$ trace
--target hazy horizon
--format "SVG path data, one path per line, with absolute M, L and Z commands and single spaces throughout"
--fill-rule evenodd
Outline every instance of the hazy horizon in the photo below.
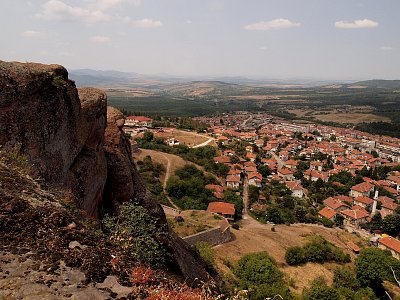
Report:
M 394 0 L 377 1 L 373 0 L 255 0 L 251 1 L 235 0 L 171 0 L 167 1 L 143 0 L 43 0 L 20 1 L 3 0 L 0 4 L 0 25 L 4 28 L 0 59 L 8 61 L 12 60 L 62 64 L 69 69 L 115 70 L 150 75 L 165 75 L 186 78 L 243 77 L 254 79 L 290 80 L 297 79 L 345 81 L 375 79 L 400 79 L 400 41 L 398 36 L 400 1 Z

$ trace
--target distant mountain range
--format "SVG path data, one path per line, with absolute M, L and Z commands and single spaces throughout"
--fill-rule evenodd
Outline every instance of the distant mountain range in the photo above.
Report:
M 355 82 L 343 81 L 320 81 L 309 79 L 290 79 L 286 80 L 280 79 L 252 79 L 245 77 L 238 76 L 206 77 L 181 77 L 165 75 L 145 75 L 133 72 L 123 72 L 111 70 L 105 70 L 80 69 L 69 71 L 70 79 L 74 80 L 78 86 L 91 86 L 107 88 L 136 88 L 140 87 L 147 88 L 165 88 L 166 86 L 188 84 L 198 85 L 202 83 L 209 85 L 215 85 L 219 87 L 226 85 L 236 85 L 256 87 L 288 88 L 311 87 L 321 87 L 334 84 L 339 84 L 345 87 L 349 87 L 356 86 L 372 88 L 400 88 L 400 80 L 371 80 Z
M 368 80 L 366 81 L 360 81 L 353 84 L 354 85 L 365 86 L 369 88 L 375 88 L 394 89 L 399 89 L 400 87 L 400 80 Z

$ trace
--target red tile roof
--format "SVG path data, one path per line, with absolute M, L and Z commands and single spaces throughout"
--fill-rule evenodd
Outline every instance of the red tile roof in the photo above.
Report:
M 393 202 L 384 202 L 386 203 L 382 203 L 382 207 L 383 207 L 390 210 L 395 211 L 398 207 L 399 205 Z
M 369 213 L 366 213 L 362 211 L 358 210 L 354 210 L 348 209 L 349 210 L 344 210 L 340 212 L 340 213 L 353 219 L 361 219 L 369 217 Z
M 240 182 L 240 176 L 238 175 L 228 175 L 226 179 L 227 182 Z
M 211 184 L 207 184 L 205 187 L 206 189 L 211 190 L 217 192 L 222 192 L 226 189 L 225 188 L 219 185 Z
M 361 183 L 352 187 L 351 190 L 357 191 L 358 192 L 363 193 L 371 191 L 374 187 L 373 185 L 367 182 L 362 182 L 364 183 Z
M 128 116 L 127 118 L 128 120 L 132 120 L 140 122 L 148 121 L 152 121 L 152 119 L 144 116 Z
M 396 251 L 394 252 L 400 253 L 400 241 L 392 237 L 388 237 L 384 238 L 380 238 L 377 242 L 385 246 L 390 249 Z
M 207 209 L 208 212 L 212 212 L 221 214 L 226 215 L 234 215 L 235 213 L 235 209 L 234 204 L 230 203 L 222 202 L 210 202 Z
M 337 213 L 333 210 L 327 207 L 325 207 L 321 210 L 320 210 L 318 214 L 325 218 L 330 219 L 336 215 Z
M 353 251 L 357 253 L 361 250 L 359 246 L 354 243 L 350 241 L 345 244 Z
M 231 162 L 230 158 L 226 156 L 217 156 L 219 157 L 215 157 L 214 160 L 215 162 L 224 164 L 229 163 Z
M 355 198 L 354 197 L 354 201 L 360 202 L 366 205 L 369 205 L 373 203 L 373 200 L 371 198 L 363 196 L 359 196 Z
M 286 184 L 287 187 L 291 190 L 301 190 L 303 189 L 300 184 L 296 183 L 298 182 L 291 181 L 287 181 Z
M 293 174 L 293 171 L 290 170 L 285 168 L 281 168 L 283 169 L 278 170 L 278 174 L 279 173 L 283 175 L 289 175 Z
M 330 197 L 323 201 L 324 204 L 334 210 L 336 210 L 341 207 L 348 207 L 347 205 L 340 200 L 332 197 Z

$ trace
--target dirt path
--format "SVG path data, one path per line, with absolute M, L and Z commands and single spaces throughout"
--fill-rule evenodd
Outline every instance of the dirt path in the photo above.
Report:
M 243 185 L 243 217 L 244 219 L 249 217 L 248 214 L 249 196 L 248 190 L 249 188 L 248 181 L 247 177 L 245 177 Z
M 216 139 L 213 138 L 211 138 L 206 141 L 200 144 L 198 144 L 194 146 L 190 147 L 193 148 L 203 147 L 209 144 Z
M 145 149 L 141 149 L 141 152 L 135 155 L 134 158 L 136 161 L 141 160 L 147 155 L 151 156 L 152 160 L 155 162 L 161 163 L 165 167 L 166 171 L 164 175 L 160 179 L 162 183 L 164 190 L 165 190 L 168 179 L 174 174 L 177 169 L 181 168 L 187 164 L 192 164 L 196 166 L 200 170 L 209 175 L 214 175 L 204 170 L 204 167 L 198 165 L 194 163 L 187 161 L 176 155 L 171 154 L 153 150 Z M 222 178 L 216 177 L 219 183 L 223 186 L 225 186 L 225 182 Z M 168 198 L 172 206 L 177 209 L 181 209 L 175 205 L 169 197 Z

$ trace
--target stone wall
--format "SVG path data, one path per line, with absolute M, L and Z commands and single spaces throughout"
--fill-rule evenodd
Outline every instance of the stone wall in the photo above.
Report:
M 219 227 L 217 227 L 183 238 L 185 242 L 192 246 L 201 241 L 206 242 L 212 246 L 213 246 L 229 242 L 229 241 L 233 240 L 233 235 L 230 230 L 230 226 L 227 220 L 225 218 Z
M 166 215 L 175 216 L 176 216 L 180 215 L 181 211 L 181 210 L 176 209 L 165 205 L 161 205 L 161 206 L 163 210 Z

